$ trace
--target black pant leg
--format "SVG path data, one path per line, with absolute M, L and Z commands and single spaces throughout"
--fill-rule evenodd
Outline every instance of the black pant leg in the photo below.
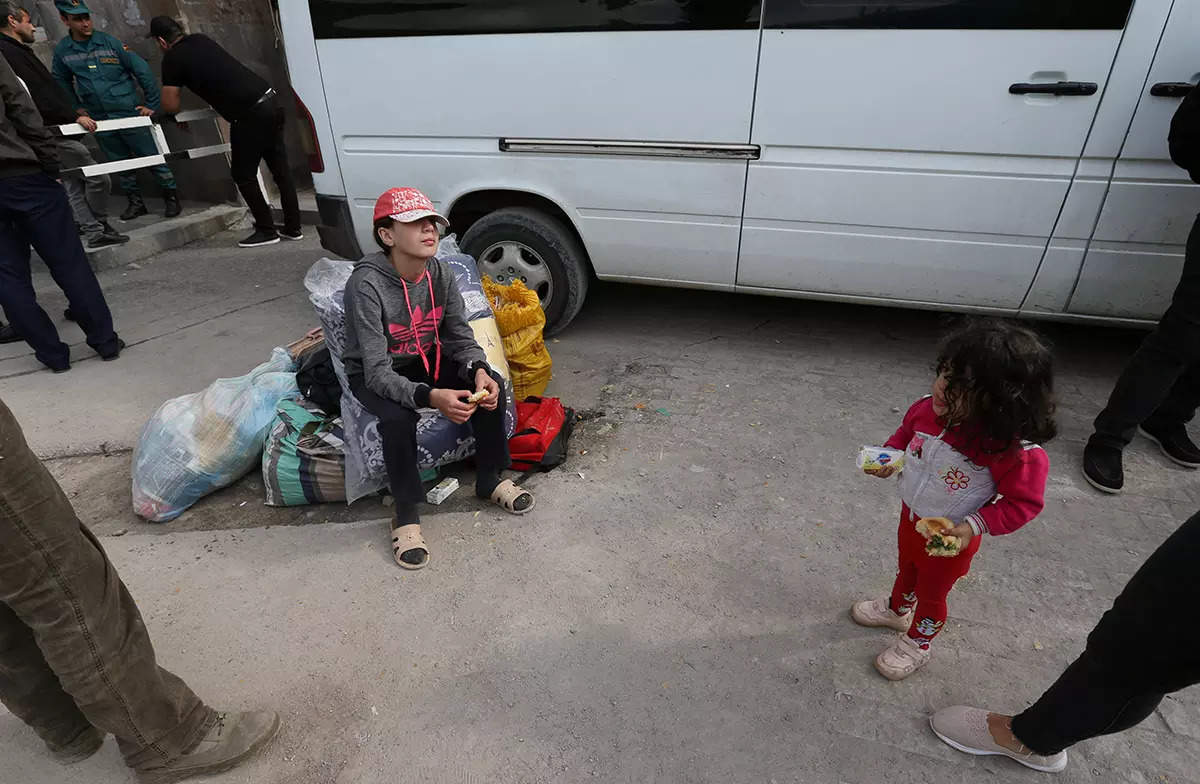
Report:
M 282 108 L 276 106 L 271 114 L 271 134 L 264 147 L 263 157 L 279 191 L 284 221 L 284 229 L 291 234 L 299 233 L 301 229 L 301 217 L 297 191 L 288 161 L 285 143 L 285 114 Z
M 1164 695 L 1200 682 L 1200 658 L 1194 654 L 1200 644 L 1200 631 L 1194 623 L 1181 623 L 1176 615 L 1179 607 L 1196 607 L 1200 601 L 1200 580 L 1195 565 L 1200 552 L 1200 512 L 1181 525 L 1143 564 L 1089 635 L 1086 650 L 1032 707 L 1013 719 L 1013 733 L 1026 745 L 1039 753 L 1052 754 L 1089 737 L 1126 730 L 1148 716 Z
M 1200 404 L 1200 361 L 1191 364 L 1176 381 L 1166 399 L 1152 415 L 1145 421 L 1154 430 L 1167 430 L 1185 425 L 1193 419 Z
M 500 470 L 509 469 L 511 462 L 508 440 L 505 431 L 506 393 L 503 380 L 494 370 L 491 374 L 499 387 L 499 398 L 497 407 L 493 412 L 479 407 L 470 419 L 476 442 L 476 463 L 478 467 Z
M 1147 337 L 1117 381 L 1106 407 L 1096 419 L 1091 443 L 1122 449 L 1130 442 L 1137 426 L 1145 422 L 1171 398 L 1159 421 L 1170 415 L 1178 419 L 1178 410 L 1200 400 L 1200 389 L 1190 376 L 1176 392 L 1176 385 L 1200 359 L 1200 216 L 1198 216 L 1187 241 L 1184 270 L 1170 306 L 1157 328 Z
M 382 397 L 368 389 L 362 375 L 348 377 L 352 393 L 366 409 L 376 416 L 383 449 L 383 455 L 391 492 L 397 504 L 414 504 L 425 500 L 425 493 L 418 466 L 418 458 L 416 430 L 420 415 L 418 411 Z
M 257 179 L 258 167 L 270 138 L 271 128 L 256 113 L 232 123 L 230 133 L 231 159 L 231 174 L 237 187 L 253 216 L 257 230 L 272 232 L 276 230 L 273 215 Z

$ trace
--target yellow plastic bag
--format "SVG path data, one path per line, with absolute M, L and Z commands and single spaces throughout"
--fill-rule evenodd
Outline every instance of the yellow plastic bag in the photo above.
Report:
M 512 376 L 515 398 L 519 402 L 531 396 L 542 396 L 551 377 L 552 361 L 543 339 L 545 317 L 537 294 L 518 280 L 509 285 L 500 285 L 484 275 L 482 285 L 492 309 Z

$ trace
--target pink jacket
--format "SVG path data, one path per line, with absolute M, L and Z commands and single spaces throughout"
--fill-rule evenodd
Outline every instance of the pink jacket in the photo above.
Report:
M 1003 452 L 989 453 L 959 428 L 946 428 L 934 412 L 931 397 L 925 397 L 911 407 L 898 430 L 886 443 L 886 447 L 906 450 L 904 469 L 900 475 L 900 493 L 905 504 L 919 517 L 945 517 L 956 523 L 967 522 L 977 535 L 987 532 L 996 535 L 1012 533 L 1033 519 L 1042 511 L 1049 468 L 1048 458 L 1040 446 L 1025 442 L 1018 443 Z

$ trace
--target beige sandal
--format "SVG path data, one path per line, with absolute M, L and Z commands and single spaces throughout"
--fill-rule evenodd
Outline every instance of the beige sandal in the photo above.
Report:
M 392 529 L 392 543 L 394 559 L 400 567 L 410 570 L 419 570 L 428 565 L 430 558 L 430 553 L 420 531 L 420 524 L 409 524 Z M 412 549 L 419 549 L 425 553 L 424 559 L 416 564 L 409 563 L 401 559 L 401 555 Z
M 510 513 L 516 515 L 526 514 L 534 508 L 536 501 L 533 495 L 510 480 L 505 479 L 498 484 L 489 499 Z M 519 510 L 514 507 L 516 500 L 523 495 L 530 495 L 530 504 L 526 508 Z

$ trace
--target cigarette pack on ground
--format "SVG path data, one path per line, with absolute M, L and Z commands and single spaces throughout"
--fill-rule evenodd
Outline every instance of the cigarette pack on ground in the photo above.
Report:
M 904 463 L 905 451 L 901 449 L 896 449 L 872 446 L 862 446 L 857 459 L 857 467 L 862 470 L 877 470 L 888 467 L 902 470 Z
M 441 503 L 459 488 L 459 481 L 455 478 L 446 478 L 440 482 L 434 487 L 428 491 L 427 496 L 428 503 L 436 505 Z

